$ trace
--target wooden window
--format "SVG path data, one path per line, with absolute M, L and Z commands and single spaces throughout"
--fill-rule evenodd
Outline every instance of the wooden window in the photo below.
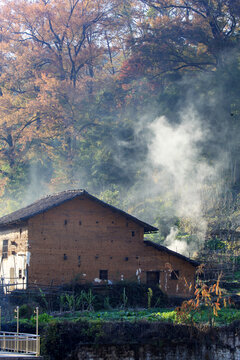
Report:
M 171 273 L 171 280 L 178 280 L 179 278 L 179 270 L 173 270 Z
M 155 286 L 159 285 L 160 273 L 159 271 L 147 271 L 146 276 L 147 276 L 146 281 L 148 286 Z
M 100 270 L 99 273 L 99 279 L 104 280 L 108 280 L 108 270 Z
M 3 240 L 2 251 L 2 258 L 8 258 L 8 240 Z

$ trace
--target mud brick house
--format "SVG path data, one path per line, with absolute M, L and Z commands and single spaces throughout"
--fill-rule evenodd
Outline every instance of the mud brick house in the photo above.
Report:
M 0 218 L 0 254 L 1 258 L 0 271 L 1 281 L 12 290 L 16 288 L 21 289 L 34 284 L 43 285 L 60 285 L 68 282 L 77 277 L 80 282 L 92 282 L 97 284 L 112 283 L 123 280 L 134 281 L 146 283 L 150 286 L 159 284 L 163 291 L 170 295 L 189 296 L 189 290 L 185 280 L 193 285 L 195 277 L 196 262 L 166 248 L 149 241 L 144 241 L 144 234 L 158 231 L 158 229 L 102 201 L 83 190 L 71 190 L 48 196 L 8 215 Z

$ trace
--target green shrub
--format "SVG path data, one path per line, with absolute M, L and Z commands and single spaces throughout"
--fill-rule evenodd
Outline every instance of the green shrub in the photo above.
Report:
M 41 347 L 41 353 L 45 359 L 53 360 L 66 359 L 69 354 L 74 350 L 79 343 L 88 343 L 101 342 L 101 338 L 103 335 L 102 326 L 100 321 L 96 321 L 95 323 L 90 323 L 86 321 L 80 321 L 76 323 L 72 322 L 56 323 L 51 323 L 46 327 L 44 335 L 42 338 Z
M 224 242 L 217 238 L 212 239 L 208 240 L 205 246 L 207 246 L 205 247 L 211 250 L 225 250 L 226 248 L 226 244 Z
M 128 300 L 128 306 L 133 307 L 146 307 L 148 304 L 148 292 L 149 286 L 145 284 L 132 283 L 128 282 L 122 282 L 111 286 L 109 294 L 111 303 L 113 307 L 117 307 L 121 306 L 120 299 L 121 301 L 124 287 L 125 289 L 125 294 Z M 160 288 L 156 286 L 151 288 L 152 291 L 151 304 L 152 307 L 158 306 L 159 307 L 163 306 L 167 304 L 167 296 L 163 294 Z
M 53 316 L 50 315 L 46 313 L 42 313 L 41 315 L 40 313 L 38 319 L 39 323 L 49 323 L 53 320 Z M 31 322 L 34 323 L 36 322 L 36 315 L 31 317 Z
M 28 303 L 29 301 L 29 296 L 27 291 L 23 290 L 13 290 L 7 297 L 8 299 L 10 304 L 16 306 L 20 306 Z
M 147 307 L 148 303 L 148 286 L 145 284 L 141 284 L 134 282 L 128 282 L 122 281 L 112 285 L 97 286 L 92 284 L 69 284 L 65 285 L 57 292 L 44 291 L 41 289 L 21 291 L 12 292 L 10 299 L 13 304 L 18 305 L 24 305 L 22 316 L 25 317 L 27 312 L 26 304 L 33 304 L 39 307 L 41 311 L 49 312 L 71 310 L 69 311 L 82 310 L 99 310 L 122 307 Z M 166 297 L 158 286 L 152 288 L 151 307 L 162 307 L 168 305 L 168 298 Z M 32 314 L 26 316 L 30 317 Z
M 27 304 L 24 304 L 19 307 L 19 317 L 22 318 L 30 319 L 34 312 L 33 308 L 31 308 L 33 307 Z
M 147 297 L 148 295 L 148 308 L 151 308 L 151 304 L 153 293 L 152 289 L 150 288 L 148 288 Z

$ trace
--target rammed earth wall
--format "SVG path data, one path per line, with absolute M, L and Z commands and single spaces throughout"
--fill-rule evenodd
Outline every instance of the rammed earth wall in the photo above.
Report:
M 24 288 L 24 282 L 29 287 L 62 285 L 77 279 L 81 283 L 110 284 L 125 280 L 129 282 L 147 283 L 149 287 L 157 285 L 165 293 L 171 296 L 186 297 L 192 296 L 194 291 L 195 273 L 197 263 L 160 245 L 144 240 L 144 233 L 158 230 L 122 211 L 100 201 L 84 191 L 74 192 L 69 191 L 47 197 L 0 219 L 0 258 L 2 258 L 0 269 L 0 274 L 4 284 L 12 290 Z
M 148 271 L 159 272 L 159 283 L 162 290 L 169 295 L 175 295 L 185 297 L 189 297 L 195 286 L 191 286 L 191 292 L 186 283 L 194 285 L 195 267 L 186 261 L 163 251 L 159 251 L 152 247 L 145 245 L 143 240 L 144 232 L 143 227 L 122 215 L 87 198 L 79 197 L 58 206 L 29 220 L 28 228 L 31 259 L 28 275 L 29 284 L 36 283 L 50 285 L 59 285 L 69 282 L 76 276 L 81 283 L 90 282 L 100 283 L 100 270 L 108 271 L 109 282 L 117 282 L 121 280 L 146 282 Z M 171 279 L 171 269 L 177 270 L 179 274 L 179 279 Z

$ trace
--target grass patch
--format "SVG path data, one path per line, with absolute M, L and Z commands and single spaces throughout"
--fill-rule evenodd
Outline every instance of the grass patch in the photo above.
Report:
M 143 310 L 118 310 L 89 313 L 82 313 L 79 318 L 83 320 L 88 320 L 117 321 L 132 321 L 134 322 L 139 320 L 154 321 L 169 321 L 174 322 L 175 320 L 176 312 L 172 309 L 145 309 Z
M 57 316 L 51 316 L 44 313 L 39 316 L 39 324 L 45 325 L 43 324 L 60 323 L 66 321 L 75 322 L 80 321 L 93 322 L 104 322 L 125 321 L 129 322 L 146 321 L 153 322 L 157 321 L 166 322 L 177 323 L 176 311 L 172 308 L 168 309 L 157 308 L 159 309 L 148 309 L 134 310 L 130 309 L 122 310 L 100 311 L 84 311 L 82 312 L 78 311 L 74 313 L 67 312 Z M 232 308 L 223 308 L 218 312 L 218 316 L 213 319 L 216 326 L 220 326 L 227 325 L 236 320 L 240 320 L 240 310 Z M 193 322 L 196 324 L 208 324 L 209 314 L 208 315 L 209 308 L 201 308 L 193 317 Z M 32 317 L 31 319 L 21 319 L 20 323 L 28 324 L 33 326 L 36 320 Z
M 54 318 L 53 321 L 60 321 L 66 319 L 74 321 L 82 320 L 89 321 L 127 321 L 134 322 L 143 320 L 152 322 L 157 321 L 177 323 L 176 311 L 173 309 L 163 309 L 159 308 L 159 309 L 128 310 L 115 310 L 109 311 L 87 312 L 79 312 L 74 315 L 69 314 L 66 316 Z M 240 311 L 232 308 L 223 308 L 218 312 L 218 316 L 215 319 L 215 325 L 226 325 L 236 320 L 240 320 Z M 208 324 L 208 308 L 204 308 L 194 315 L 193 319 L 196 324 Z
M 227 325 L 231 323 L 236 320 L 240 320 L 240 310 L 239 310 L 232 308 L 223 308 L 218 312 L 218 316 L 214 318 L 215 325 L 220 326 Z M 200 324 L 207 324 L 208 322 L 208 309 L 204 308 L 194 315 L 193 319 L 195 323 Z

